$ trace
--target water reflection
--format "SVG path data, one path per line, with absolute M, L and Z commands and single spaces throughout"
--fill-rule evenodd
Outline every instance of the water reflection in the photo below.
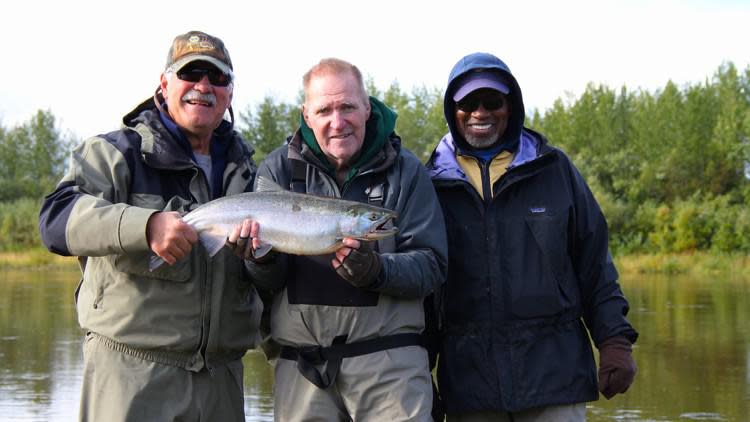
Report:
M 623 281 L 623 288 L 631 303 L 630 319 L 642 335 L 633 352 L 640 369 L 635 382 L 628 393 L 608 401 L 603 399 L 588 405 L 588 421 L 642 421 L 696 420 L 707 421 L 750 421 L 750 286 L 746 283 L 717 280 L 698 280 L 681 277 L 639 277 Z M 81 378 L 81 333 L 77 326 L 72 296 L 78 277 L 77 272 L 0 272 L 0 421 L 67 421 L 76 419 Z M 260 352 L 251 352 L 244 358 L 247 421 L 267 421 L 272 419 L 272 370 Z
M 677 277 L 646 277 L 624 281 L 623 287 L 632 305 L 630 319 L 640 332 L 641 337 L 634 349 L 634 355 L 640 368 L 634 384 L 626 395 L 615 397 L 612 401 L 600 400 L 593 405 L 611 419 L 619 418 L 615 409 L 636 409 L 642 412 L 633 419 L 629 414 L 627 420 L 703 420 L 750 421 L 750 384 L 747 379 L 748 367 L 747 358 L 750 340 L 750 326 L 747 321 L 750 314 L 750 289 L 747 283 Z
M 77 325 L 73 296 L 79 276 L 77 271 L 62 272 L 0 272 L 0 421 L 71 421 L 77 418 L 81 383 L 82 361 L 81 339 L 82 334 Z M 250 352 L 243 360 L 245 364 L 245 414 L 248 422 L 273 420 L 272 385 L 272 371 L 261 352 Z

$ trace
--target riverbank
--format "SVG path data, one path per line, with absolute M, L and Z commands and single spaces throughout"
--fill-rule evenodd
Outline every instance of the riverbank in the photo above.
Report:
M 614 257 L 617 267 L 622 277 L 630 277 L 642 274 L 676 274 L 694 276 L 719 276 L 724 279 L 736 281 L 750 281 L 750 256 L 744 255 L 713 254 L 709 253 L 697 252 L 688 254 L 627 255 Z M 44 249 L 40 248 L 21 252 L 0 252 L 0 270 L 74 270 L 78 269 L 78 260 L 73 257 L 64 257 L 53 254 Z
M 45 249 L 39 248 L 30 250 L 15 252 L 0 252 L 0 270 L 29 270 L 33 271 L 62 270 L 76 270 L 78 267 L 78 260 L 74 257 L 64 257 L 51 253 Z
M 720 254 L 700 252 L 687 254 L 630 255 L 615 257 L 615 261 L 620 274 L 629 278 L 641 274 L 685 275 L 695 277 L 716 277 L 732 281 L 750 282 L 750 256 L 743 255 Z

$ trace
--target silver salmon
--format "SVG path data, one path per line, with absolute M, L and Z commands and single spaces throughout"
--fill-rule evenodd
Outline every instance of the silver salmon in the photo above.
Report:
M 204 204 L 183 216 L 183 220 L 194 228 L 198 233 L 200 241 L 212 257 L 218 253 L 224 245 L 230 231 L 245 219 L 253 219 L 259 223 L 258 237 L 262 244 L 269 245 L 275 251 L 299 255 L 320 255 L 332 252 L 341 247 L 343 238 L 348 237 L 368 241 L 376 240 L 397 234 L 398 228 L 385 226 L 398 216 L 394 211 L 363 203 L 328 197 L 278 190 L 263 192 L 250 192 L 223 197 Z M 148 265 L 152 271 L 165 262 L 154 255 Z

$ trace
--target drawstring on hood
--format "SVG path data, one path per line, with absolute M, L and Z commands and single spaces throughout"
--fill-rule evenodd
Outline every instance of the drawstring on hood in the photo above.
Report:
M 474 53 L 464 57 L 457 62 L 450 73 L 444 97 L 444 112 L 452 137 L 460 151 L 472 152 L 476 150 L 466 142 L 457 129 L 456 123 L 454 94 L 467 74 L 480 69 L 486 69 L 496 71 L 502 74 L 510 90 L 508 96 L 511 102 L 511 115 L 505 132 L 499 140 L 500 149 L 515 152 L 518 146 L 525 118 L 525 111 L 520 87 L 507 66 L 504 62 L 490 54 L 484 53 Z

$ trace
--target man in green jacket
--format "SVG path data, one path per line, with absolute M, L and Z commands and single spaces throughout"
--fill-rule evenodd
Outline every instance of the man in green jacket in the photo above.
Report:
M 79 324 L 85 332 L 83 382 L 80 413 L 81 421 L 244 421 L 242 356 L 259 342 L 258 327 L 262 305 L 241 260 L 225 249 L 211 259 L 197 241 L 197 232 L 180 218 L 183 213 L 216 198 L 249 190 L 257 168 L 252 159 L 253 152 L 233 128 L 231 104 L 234 83 L 232 62 L 221 39 L 193 30 L 174 39 L 156 94 L 124 117 L 122 129 L 88 139 L 73 151 L 69 171 L 45 200 L 40 215 L 40 230 L 45 245 L 56 254 L 78 256 L 84 273 L 76 295 Z M 170 264 L 149 272 L 149 258 L 155 254 Z M 223 120 L 228 110 L 231 120 Z

